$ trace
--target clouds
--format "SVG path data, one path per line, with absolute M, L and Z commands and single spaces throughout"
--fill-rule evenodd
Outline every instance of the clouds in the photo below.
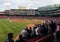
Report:
M 10 3 L 4 3 L 4 5 L 9 6 L 12 4 Z
M 35 5 L 36 3 L 37 5 L 40 4 L 41 6 L 44 5 L 55 4 L 60 3 L 59 0 L 1 0 L 0 3 L 0 4 L 3 3 L 11 3 L 12 5 L 17 4 L 18 6 L 18 4 L 22 5 L 26 5 L 31 4 L 31 3 Z
M 27 7 L 30 7 L 30 4 L 34 4 L 33 5 L 32 7 L 35 8 L 48 5 L 55 4 L 59 3 L 58 2 L 58 0 L 11 0 L 9 1 L 13 4 L 11 5 L 15 4 L 19 6 L 22 6 L 23 5 Z
M 43 6 L 49 5 L 56 4 L 60 3 L 60 0 L 1 0 L 0 3 L 0 9 L 6 9 L 6 6 L 3 4 L 8 3 L 12 4 L 8 7 L 13 8 L 18 8 L 18 6 L 26 6 L 28 8 L 32 8 L 30 7 L 34 8 L 37 8 Z M 4 7 L 3 8 L 3 6 L 4 6 Z

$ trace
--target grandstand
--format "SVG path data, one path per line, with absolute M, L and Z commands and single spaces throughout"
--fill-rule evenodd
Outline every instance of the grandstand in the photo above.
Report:
M 18 18 L 16 17 L 21 18 L 38 18 L 39 20 L 39 17 L 57 17 L 58 16 L 59 18 L 60 14 L 60 5 L 48 5 L 50 6 L 40 7 L 37 9 L 15 9 L 5 10 L 5 11 L 0 13 L 0 17 L 3 17 L 1 18 L 6 17 L 6 18 L 9 17 L 7 18 L 14 17 Z
M 46 15 L 51 16 L 57 16 L 58 15 L 59 17 L 60 13 L 60 5 L 51 5 L 49 6 L 43 7 L 39 7 L 38 9 L 40 13 L 40 15 L 43 15 L 48 16 Z

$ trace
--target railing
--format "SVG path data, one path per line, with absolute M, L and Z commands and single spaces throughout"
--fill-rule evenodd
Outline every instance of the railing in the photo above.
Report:
M 34 42 L 39 39 L 41 38 L 41 36 L 37 36 L 37 37 L 32 38 L 26 41 L 29 42 Z
M 53 37 L 53 36 L 54 35 L 50 34 L 37 40 L 34 42 L 47 42 L 52 41 Z

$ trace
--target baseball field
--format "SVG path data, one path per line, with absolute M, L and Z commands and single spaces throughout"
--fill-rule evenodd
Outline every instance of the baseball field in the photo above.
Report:
M 43 21 L 39 20 L 31 20 L 23 19 L 25 20 L 19 19 L 0 19 L 0 42 L 5 42 L 5 41 L 7 38 L 7 34 L 11 32 L 14 33 L 14 40 L 16 37 L 21 31 L 22 30 L 27 26 L 29 26 L 29 24 L 32 25 L 30 24 L 40 23 Z

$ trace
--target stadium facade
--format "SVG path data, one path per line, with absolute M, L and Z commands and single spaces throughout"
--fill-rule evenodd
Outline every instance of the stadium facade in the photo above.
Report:
M 52 6 L 40 7 L 37 9 L 15 9 L 5 10 L 4 12 L 0 12 L 0 15 L 4 15 L 11 16 L 9 15 L 14 16 L 60 16 L 60 5 L 56 6 L 58 5 L 54 5 Z
M 15 9 L 5 10 L 5 14 L 10 15 L 29 15 L 27 16 L 31 15 L 35 16 L 33 15 L 38 16 L 59 16 L 60 14 L 60 6 L 56 6 L 52 7 L 53 6 L 49 7 L 40 7 L 37 9 Z
M 9 10 L 5 10 L 5 14 L 10 15 L 35 15 L 37 13 L 37 9 L 11 9 Z

